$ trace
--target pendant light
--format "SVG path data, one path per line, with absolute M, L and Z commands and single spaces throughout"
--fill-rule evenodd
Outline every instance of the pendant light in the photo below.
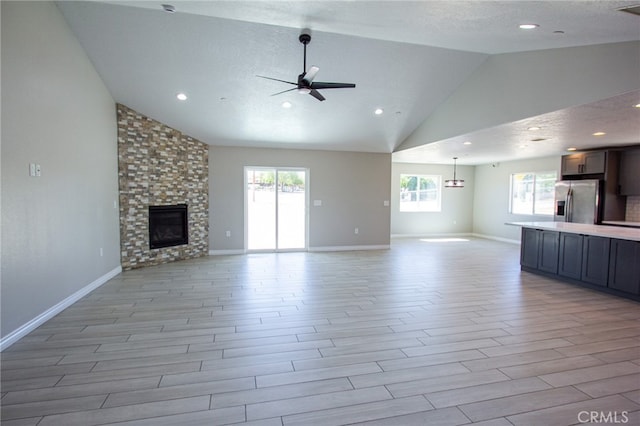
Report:
M 443 185 L 447 188 L 460 188 L 464 187 L 464 180 L 460 180 L 456 179 L 456 161 L 458 157 L 453 157 L 454 163 L 454 171 L 453 180 L 445 180 L 445 185 Z

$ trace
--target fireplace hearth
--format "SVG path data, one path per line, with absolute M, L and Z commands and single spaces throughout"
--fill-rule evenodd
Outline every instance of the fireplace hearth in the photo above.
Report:
M 188 213 L 186 204 L 176 204 L 178 205 L 158 206 L 149 206 L 149 243 L 150 249 L 157 249 L 161 248 L 188 244 Z

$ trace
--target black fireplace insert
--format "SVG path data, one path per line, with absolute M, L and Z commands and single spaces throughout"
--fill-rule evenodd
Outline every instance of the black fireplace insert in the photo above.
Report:
M 150 248 L 154 249 L 188 244 L 188 213 L 186 204 L 176 204 L 178 205 L 158 206 L 149 206 L 149 240 Z

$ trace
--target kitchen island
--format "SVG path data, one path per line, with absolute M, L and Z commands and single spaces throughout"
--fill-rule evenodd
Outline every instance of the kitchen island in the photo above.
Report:
M 640 229 L 615 226 L 560 222 L 511 222 L 506 224 L 522 227 L 520 260 L 521 270 L 559 279 L 563 281 L 640 301 Z

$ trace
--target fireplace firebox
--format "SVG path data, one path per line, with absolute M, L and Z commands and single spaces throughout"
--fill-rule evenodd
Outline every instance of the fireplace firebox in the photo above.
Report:
M 188 244 L 188 211 L 186 204 L 176 204 L 178 205 L 158 206 L 149 206 L 149 241 L 150 249 L 155 249 Z

